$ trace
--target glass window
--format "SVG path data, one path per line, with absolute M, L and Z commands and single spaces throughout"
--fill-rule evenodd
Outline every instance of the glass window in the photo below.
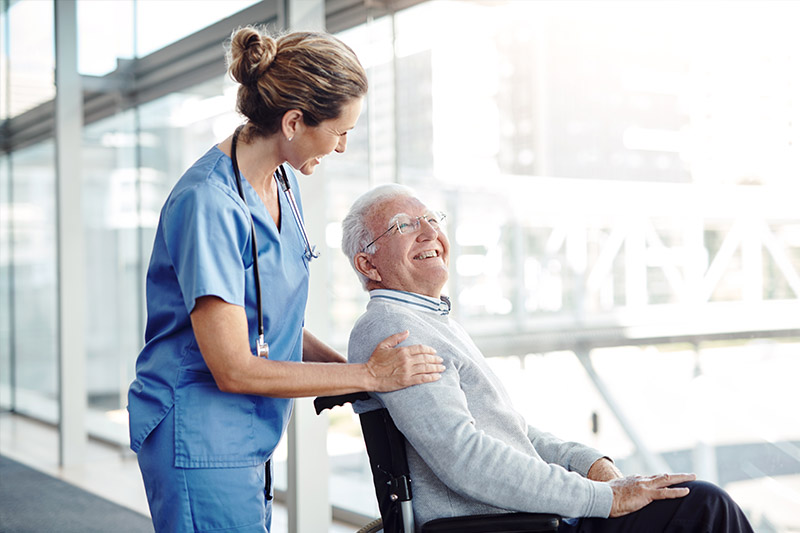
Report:
M 8 13 L 5 7 L 0 8 L 0 27 L 2 30 L 2 35 L 0 35 L 0 121 L 9 118 L 8 97 L 10 87 L 8 67 L 9 57 L 9 49 L 7 36 L 9 32 Z
M 798 528 L 789 511 L 799 503 L 789 492 L 800 468 L 785 452 L 796 449 L 800 426 L 785 407 L 800 399 L 782 377 L 795 368 L 800 331 L 783 313 L 796 313 L 800 290 L 800 221 L 786 197 L 796 197 L 800 156 L 796 127 L 798 58 L 787 51 L 797 49 L 799 38 L 789 22 L 800 14 L 797 4 L 740 2 L 726 5 L 724 21 L 710 4 L 668 5 L 528 1 L 497 2 L 430 1 L 339 34 L 359 55 L 370 76 L 369 98 L 344 156 L 325 159 L 331 340 L 341 350 L 367 299 L 339 248 L 340 222 L 353 200 L 369 186 L 392 180 L 411 185 L 434 206 L 447 212 L 451 247 L 449 293 L 454 302 L 454 314 L 480 345 L 528 421 L 563 437 L 589 443 L 613 455 L 627 472 L 648 471 L 664 461 L 672 471 L 694 470 L 731 491 L 761 530 Z M 357 421 L 348 410 L 332 415 L 329 449 L 334 503 L 366 512 L 375 504 L 371 490 L 353 491 L 354 478 L 370 487 Z M 558 411 L 542 408 L 566 391 L 574 401 Z M 585 337 L 587 351 L 567 340 Z M 764 376 L 747 384 L 746 375 Z
M 216 0 L 193 0 L 190 5 L 184 0 L 137 0 L 135 5 L 137 25 L 136 40 L 136 57 L 142 57 L 179 40 L 245 8 L 260 0 L 227 0 L 223 2 Z
M 135 55 L 134 22 L 137 0 L 117 0 L 110 2 L 91 0 L 78 0 L 77 5 L 78 29 L 78 70 L 82 75 L 102 76 L 116 70 L 120 59 L 132 59 Z
M 144 301 L 144 282 L 160 210 L 171 188 L 188 166 L 214 144 L 232 132 L 239 119 L 234 112 L 232 84 L 226 77 L 221 77 L 181 93 L 176 93 L 85 127 L 83 145 L 84 198 L 86 231 L 88 292 L 87 297 L 87 354 L 90 433 L 127 445 L 127 389 L 134 376 L 135 360 L 142 346 L 146 313 Z
M 14 330 L 11 335 L 14 360 L 15 408 L 19 412 L 52 422 L 58 422 L 57 395 L 57 349 L 56 222 L 54 148 L 52 141 L 13 153 L 10 169 L 13 199 L 7 212 L 11 219 L 10 245 L 13 249 L 12 308 Z
M 133 359 L 140 348 L 143 328 L 140 295 L 142 291 L 141 260 L 139 253 L 139 223 L 140 173 L 136 171 L 138 154 L 135 111 L 128 111 L 84 127 L 82 148 L 83 198 L 87 278 L 86 313 L 87 393 L 90 416 L 89 429 L 92 434 L 122 443 L 127 440 L 127 428 L 124 424 L 127 388 L 132 380 Z
M 54 53 L 53 18 L 53 2 L 13 2 L 8 8 L 6 15 L 8 23 L 8 36 L 4 39 L 7 52 L 5 60 L 4 76 L 8 74 L 7 82 L 9 87 L 3 86 L 3 95 L 8 90 L 7 99 L 2 106 L 8 105 L 7 117 L 14 117 L 55 97 L 54 73 L 55 60 Z
M 101 2 L 94 0 L 78 0 L 79 47 L 79 70 L 83 75 L 102 76 L 117 69 L 119 60 L 146 56 L 243 9 L 259 0 L 195 0 L 189 9 L 185 0 L 116 0 L 112 2 Z M 109 24 L 108 20 L 113 20 L 115 24 Z
M 13 264 L 12 259 L 12 211 L 10 174 L 8 166 L 11 159 L 6 155 L 0 155 L 0 411 L 12 408 L 12 363 L 11 359 L 13 322 L 12 303 Z

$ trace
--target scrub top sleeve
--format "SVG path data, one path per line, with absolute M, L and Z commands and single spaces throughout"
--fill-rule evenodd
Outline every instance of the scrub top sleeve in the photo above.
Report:
M 162 221 L 166 244 L 188 313 L 192 312 L 197 298 L 209 295 L 217 296 L 229 303 L 245 306 L 245 276 L 244 251 L 250 244 L 250 220 L 240 205 L 223 191 L 207 183 L 186 189 L 174 197 L 169 204 Z

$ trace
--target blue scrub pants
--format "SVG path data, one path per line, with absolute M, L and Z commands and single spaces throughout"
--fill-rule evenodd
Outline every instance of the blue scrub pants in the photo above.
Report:
M 690 487 L 690 493 L 683 498 L 654 501 L 640 510 L 622 517 L 605 519 L 599 518 L 587 518 L 564 520 L 558 530 L 559 533 L 729 533 L 753 533 L 753 530 L 743 512 L 724 490 L 711 483 L 699 481 L 675 485 L 675 487 Z
M 138 454 L 138 460 L 156 533 L 165 532 L 171 533 L 201 531 L 248 533 L 269 533 L 272 512 L 271 495 L 265 494 L 265 465 L 225 468 L 178 468 L 174 466 L 174 413 L 171 409 L 163 420 L 144 441 Z

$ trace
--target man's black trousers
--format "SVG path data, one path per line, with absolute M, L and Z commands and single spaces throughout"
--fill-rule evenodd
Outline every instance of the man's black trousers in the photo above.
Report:
M 638 511 L 622 517 L 605 519 L 592 518 L 564 521 L 559 528 L 559 533 L 740 533 L 752 533 L 753 530 L 742 511 L 724 490 L 711 483 L 700 481 L 685 483 L 674 487 L 689 487 L 690 493 L 683 498 L 655 501 Z

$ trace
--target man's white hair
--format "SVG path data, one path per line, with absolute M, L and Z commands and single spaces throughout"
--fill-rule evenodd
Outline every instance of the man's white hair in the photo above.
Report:
M 376 251 L 376 244 L 372 244 L 365 250 L 368 244 L 375 239 L 367 225 L 368 219 L 375 207 L 387 200 L 397 197 L 416 197 L 415 192 L 410 187 L 393 183 L 378 186 L 361 195 L 352 205 L 347 215 L 342 222 L 342 250 L 362 283 L 362 287 L 366 290 L 369 279 L 355 268 L 354 257 L 360 252 L 365 251 L 371 254 Z

